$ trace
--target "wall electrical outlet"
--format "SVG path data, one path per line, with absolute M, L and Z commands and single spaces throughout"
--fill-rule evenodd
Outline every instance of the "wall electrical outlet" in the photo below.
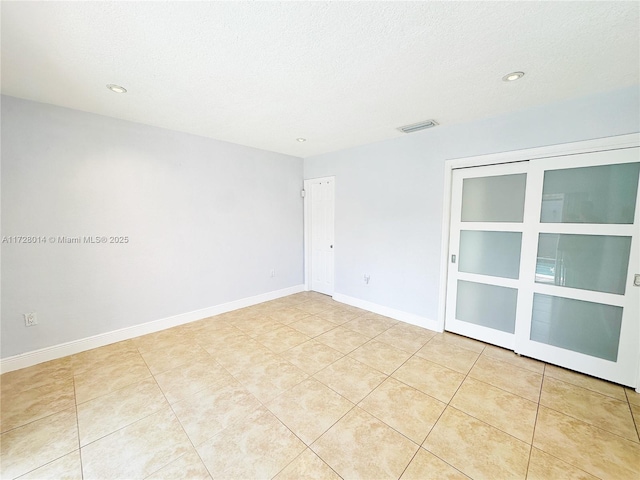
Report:
M 271 269 L 270 274 L 270 275 L 272 278 L 276 276 L 275 269 Z
M 25 313 L 24 315 L 25 325 L 26 327 L 33 326 L 38 324 L 37 317 L 35 312 L 30 312 L 32 313 Z
M 366 274 L 364 276 L 364 280 L 365 284 L 367 284 L 368 286 L 370 279 L 370 275 Z

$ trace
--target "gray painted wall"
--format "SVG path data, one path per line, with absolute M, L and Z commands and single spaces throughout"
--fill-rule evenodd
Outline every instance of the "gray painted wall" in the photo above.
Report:
M 335 289 L 338 293 L 435 320 L 438 312 L 442 219 L 444 160 L 493 153 L 640 132 L 640 102 L 638 86 L 629 88 L 582 98 L 456 126 L 441 126 L 396 139 L 308 158 L 304 162 L 305 179 L 336 175 L 335 255 Z M 362 281 L 365 273 L 372 277 L 368 286 Z
M 303 204 L 299 193 L 302 185 L 302 159 L 68 109 L 2 96 L 2 235 L 70 236 L 129 236 L 128 244 L 2 244 L 2 358 L 29 351 L 289 287 L 303 283 Z M 37 311 L 39 326 L 25 329 L 22 313 Z M 270 269 L 276 269 L 275 279 L 270 277 Z

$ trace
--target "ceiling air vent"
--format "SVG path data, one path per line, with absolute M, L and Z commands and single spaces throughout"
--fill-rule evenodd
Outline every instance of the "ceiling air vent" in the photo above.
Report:
M 412 133 L 421 130 L 433 127 L 439 124 L 434 120 L 428 120 L 417 123 L 400 127 L 397 129 L 405 133 Z

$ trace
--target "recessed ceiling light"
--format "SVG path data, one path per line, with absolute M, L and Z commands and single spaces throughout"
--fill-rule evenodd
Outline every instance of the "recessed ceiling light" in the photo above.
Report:
M 118 85 L 112 84 L 107 84 L 106 87 L 110 90 L 116 93 L 125 93 L 128 91 L 123 87 Z
M 510 82 L 515 81 L 523 77 L 524 76 L 524 72 L 512 72 L 502 77 L 502 80 L 506 82 Z
M 299 138 L 296 139 L 296 140 L 301 143 L 306 141 L 306 139 L 301 137 Z

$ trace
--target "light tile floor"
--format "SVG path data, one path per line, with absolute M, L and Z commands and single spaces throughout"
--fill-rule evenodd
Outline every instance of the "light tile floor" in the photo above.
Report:
M 516 355 L 511 352 L 456 335 L 436 333 L 338 303 L 322 295 L 306 292 L 2 375 L 1 380 L 1 478 L 144 479 L 212 478 L 234 479 L 456 479 L 640 479 L 640 395 L 625 388 Z

